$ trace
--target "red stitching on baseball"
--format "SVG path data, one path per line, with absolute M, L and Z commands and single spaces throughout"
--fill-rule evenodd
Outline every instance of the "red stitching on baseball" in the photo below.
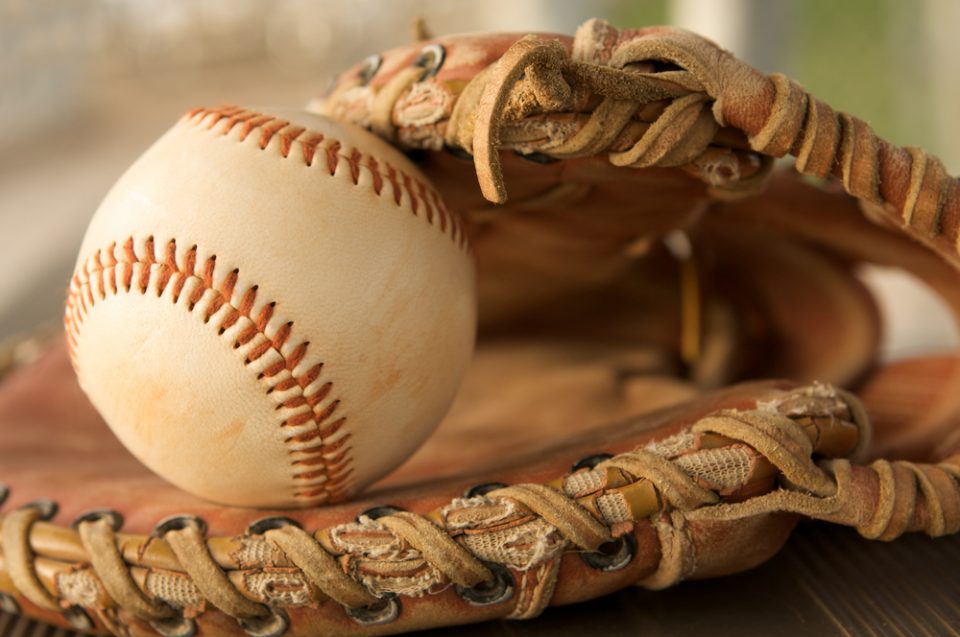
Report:
M 145 239 L 141 256 L 137 254 L 132 236 L 119 247 L 115 241 L 104 250 L 98 249 L 74 277 L 68 297 L 64 321 L 71 353 L 75 353 L 83 319 L 96 303 L 92 289 L 96 286 L 100 302 L 123 291 L 145 294 L 152 286 L 159 298 L 170 286 L 174 303 L 178 302 L 188 279 L 199 281 L 184 304 L 191 313 L 209 290 L 216 294 L 205 304 L 203 321 L 208 324 L 214 316 L 221 316 L 217 329 L 220 336 L 244 318 L 252 323 L 234 338 L 234 349 L 240 349 L 261 334 L 265 339 L 247 352 L 243 365 L 250 365 L 273 349 L 280 359 L 261 371 L 256 379 L 268 382 L 267 395 L 299 388 L 300 395 L 284 400 L 279 408 L 306 408 L 303 412 L 286 416 L 280 426 L 293 427 L 313 421 L 317 429 L 284 438 L 287 444 L 308 442 L 319 439 L 321 443 L 295 452 L 302 457 L 291 462 L 294 467 L 312 467 L 292 475 L 297 481 L 326 475 L 325 483 L 296 491 L 293 497 L 332 501 L 346 494 L 346 481 L 349 476 L 349 433 L 339 433 L 346 421 L 343 417 L 326 424 L 341 401 L 334 399 L 325 404 L 334 387 L 327 381 L 308 394 L 307 389 L 319 378 L 324 364 L 316 364 L 296 378 L 291 373 L 305 358 L 309 342 L 298 343 L 286 357 L 281 353 L 291 338 L 293 322 L 282 325 L 271 338 L 265 333 L 277 304 L 265 304 L 256 317 L 252 316 L 258 290 L 256 285 L 246 291 L 236 306 L 229 305 L 240 275 L 237 269 L 227 274 L 218 288 L 215 284 L 216 255 L 211 256 L 198 268 L 196 244 L 184 253 L 182 267 L 176 263 L 176 240 L 171 240 L 164 246 L 162 259 L 158 261 L 153 236 Z M 412 176 L 355 148 L 341 154 L 343 143 L 282 119 L 233 106 L 212 109 L 199 108 L 188 111 L 184 120 L 211 130 L 225 121 L 218 133 L 225 136 L 239 126 L 240 142 L 257 132 L 257 146 L 264 151 L 276 137 L 282 158 L 292 157 L 294 144 L 300 145 L 303 164 L 312 166 L 318 153 L 324 157 L 329 175 L 334 175 L 342 159 L 349 165 L 351 182 L 359 186 L 362 167 L 370 171 L 373 192 L 381 197 L 385 183 L 391 184 L 394 203 L 400 207 L 405 191 L 413 214 L 419 216 L 421 207 L 429 224 L 439 217 L 439 229 L 464 250 L 470 249 L 459 218 L 446 209 L 437 191 Z M 292 376 L 271 381 L 286 369 Z M 338 440 L 328 443 L 322 441 L 339 432 Z
M 447 209 L 437 191 L 421 181 L 385 162 L 382 166 L 374 156 L 364 154 L 360 149 L 350 149 L 349 153 L 342 153 L 344 146 L 339 140 L 325 138 L 321 133 L 292 124 L 286 120 L 233 106 L 226 106 L 217 108 L 197 108 L 190 111 L 183 117 L 186 121 L 196 124 L 206 123 L 204 128 L 211 130 L 221 122 L 227 122 L 219 132 L 223 135 L 229 134 L 237 125 L 241 125 L 239 140 L 243 141 L 256 130 L 260 128 L 259 149 L 265 150 L 274 137 L 278 137 L 280 153 L 285 158 L 290 158 L 293 144 L 299 144 L 302 150 L 301 157 L 307 166 L 312 166 L 320 149 L 330 175 L 334 175 L 342 159 L 349 165 L 351 181 L 358 186 L 362 167 L 368 168 L 373 181 L 372 189 L 377 195 L 381 195 L 385 181 L 392 185 L 394 204 L 401 206 L 404 191 L 408 196 L 413 213 L 418 216 L 421 209 L 426 209 L 425 219 L 433 225 L 435 216 L 440 218 L 439 229 L 464 250 L 470 249 L 460 218 Z
M 367 166 L 371 170 L 373 177 L 373 187 L 374 191 L 378 196 L 381 194 L 383 186 L 383 177 L 380 172 L 378 163 L 374 157 L 369 157 Z
M 312 166 L 314 156 L 318 145 L 323 142 L 324 137 L 321 133 L 311 132 L 305 140 L 301 140 L 304 161 L 307 166 Z
M 388 164 L 387 167 L 387 174 L 386 179 L 391 183 L 395 204 L 399 206 L 402 200 L 402 192 L 400 188 L 400 180 L 396 169 L 392 165 Z
M 192 246 L 184 255 L 182 267 L 177 264 L 175 238 L 166 243 L 163 262 L 157 262 L 153 236 L 143 242 L 142 254 L 138 256 L 132 237 L 123 243 L 118 260 L 116 241 L 105 249 L 97 249 L 73 277 L 66 304 L 64 323 L 71 355 L 75 357 L 80 332 L 85 316 L 96 304 L 123 291 L 144 294 L 153 289 L 160 298 L 169 287 L 175 303 L 189 278 L 199 282 L 185 306 L 190 313 L 208 291 L 215 293 L 204 313 L 205 324 L 226 305 L 228 309 L 217 329 L 220 336 L 244 317 L 252 324 L 235 337 L 234 348 L 239 349 L 261 334 L 264 340 L 247 353 L 243 365 L 248 366 L 272 349 L 279 358 L 278 362 L 258 374 L 258 380 L 267 382 L 285 369 L 292 375 L 268 386 L 265 394 L 298 388 L 298 395 L 285 398 L 276 409 L 306 409 L 299 413 L 285 416 L 280 424 L 284 427 L 301 426 L 312 421 L 314 429 L 283 438 L 286 445 L 319 439 L 320 444 L 288 452 L 299 457 L 291 461 L 294 482 L 325 478 L 321 484 L 298 487 L 292 495 L 296 498 L 333 502 L 347 495 L 346 479 L 351 475 L 348 433 L 329 443 L 323 442 L 342 428 L 347 419 L 341 417 L 331 426 L 323 423 L 334 413 L 340 401 L 335 399 L 324 405 L 334 386 L 329 380 L 311 392 L 307 390 L 319 377 L 323 364 L 315 364 L 297 377 L 292 374 L 308 352 L 309 342 L 299 342 L 286 357 L 281 351 L 290 341 L 293 322 L 284 323 L 271 340 L 265 331 L 276 306 L 275 302 L 267 303 L 256 318 L 252 316 L 259 288 L 255 284 L 245 292 L 236 307 L 229 304 L 239 277 L 239 270 L 230 271 L 219 286 L 215 285 L 216 255 L 207 258 L 200 273 L 196 273 L 197 245 Z M 134 270 L 139 267 L 140 271 L 134 285 Z M 95 301 L 94 286 L 98 293 Z
M 339 151 L 342 146 L 340 142 L 336 140 L 332 140 L 326 150 L 327 167 L 331 176 L 335 175 L 336 170 L 340 158 Z
M 419 207 L 420 201 L 416 196 L 413 186 L 413 179 L 408 173 L 401 173 L 400 175 L 403 185 L 407 192 L 411 202 L 412 213 L 417 216 Z

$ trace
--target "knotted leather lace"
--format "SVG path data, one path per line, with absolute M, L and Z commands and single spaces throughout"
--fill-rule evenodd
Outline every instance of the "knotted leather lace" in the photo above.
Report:
M 705 488 L 678 464 L 646 448 L 620 454 L 597 465 L 594 471 L 620 470 L 634 481 L 650 481 L 660 494 L 663 509 L 652 518 L 660 536 L 662 557 L 657 571 L 644 581 L 650 587 L 667 586 L 691 573 L 694 553 L 686 521 L 695 519 L 734 520 L 771 511 L 792 511 L 857 527 L 865 537 L 889 539 L 911 529 L 939 535 L 960 531 L 960 465 L 954 460 L 936 465 L 878 461 L 867 467 L 856 467 L 846 460 L 826 460 L 818 466 L 810 458 L 814 451 L 808 435 L 794 419 L 765 410 L 717 412 L 698 421 L 690 430 L 697 435 L 719 435 L 735 443 L 749 445 L 778 470 L 787 486 L 743 502 L 725 503 L 716 492 Z M 273 613 L 268 605 L 250 599 L 212 555 L 200 526 L 188 523 L 165 532 L 154 541 L 165 543 L 206 601 L 247 626 L 265 621 Z M 167 620 L 177 612 L 163 600 L 149 596 L 135 580 L 118 547 L 124 542 L 105 519 L 85 519 L 77 525 L 78 540 L 103 589 L 116 606 L 149 621 Z M 399 511 L 377 519 L 378 525 L 392 532 L 450 582 L 466 588 L 488 586 L 495 577 L 488 567 L 431 516 Z M 381 600 L 344 568 L 341 556 L 329 553 L 315 535 L 290 524 L 262 533 L 302 573 L 318 595 L 352 609 L 373 606 Z M 576 498 L 559 489 L 539 484 L 523 484 L 493 490 L 485 498 L 511 501 L 555 528 L 570 549 L 592 552 L 615 538 L 610 528 Z M 27 506 L 5 514 L 0 529 L 6 570 L 22 595 L 44 609 L 59 610 L 64 603 L 46 588 L 37 572 L 30 536 L 43 517 L 40 508 Z M 878 500 L 871 505 L 852 484 L 865 480 L 878 482 Z M 548 597 L 538 601 L 540 610 L 550 601 Z

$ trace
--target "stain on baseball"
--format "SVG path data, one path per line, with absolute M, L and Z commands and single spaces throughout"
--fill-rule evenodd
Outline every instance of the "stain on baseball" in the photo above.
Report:
M 357 128 L 303 112 L 258 112 L 231 107 L 191 111 L 160 139 L 119 180 L 96 212 L 84 239 L 67 299 L 65 327 L 80 384 L 125 447 L 155 472 L 189 492 L 221 503 L 245 506 L 310 506 L 343 500 L 397 466 L 429 435 L 448 409 L 473 350 L 476 311 L 474 266 L 460 222 L 413 164 L 388 144 Z

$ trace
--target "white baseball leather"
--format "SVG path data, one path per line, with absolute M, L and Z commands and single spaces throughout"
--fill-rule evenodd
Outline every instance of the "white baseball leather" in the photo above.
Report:
M 416 449 L 447 411 L 472 353 L 476 310 L 473 264 L 461 226 L 409 159 L 366 132 L 302 112 L 257 112 L 231 108 L 189 113 L 139 159 L 111 190 L 92 220 L 81 249 L 66 309 L 67 333 L 81 385 L 121 441 L 151 469 L 186 490 L 220 503 L 256 506 L 309 506 L 343 499 L 392 469 Z

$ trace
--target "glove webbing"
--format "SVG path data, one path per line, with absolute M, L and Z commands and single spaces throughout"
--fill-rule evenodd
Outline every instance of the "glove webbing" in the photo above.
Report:
M 623 40 L 600 64 L 596 49 L 619 37 L 615 28 L 594 19 L 579 28 L 574 39 L 571 57 L 558 41 L 528 36 L 516 42 L 494 65 L 475 77 L 460 97 L 450 121 L 448 140 L 473 152 L 476 171 L 484 197 L 498 204 L 507 200 L 499 156 L 504 127 L 532 114 L 575 112 L 574 97 L 584 91 L 603 98 L 574 136 L 537 150 L 556 158 L 592 156 L 605 151 L 613 165 L 637 167 L 695 165 L 700 160 L 699 175 L 711 184 L 715 197 L 752 193 L 762 188 L 773 158 L 794 154 L 798 171 L 814 177 L 838 177 L 847 193 L 884 208 L 879 212 L 960 267 L 960 181 L 950 176 L 938 159 L 917 148 L 900 147 L 880 139 L 864 121 L 835 111 L 780 73 L 766 77 L 698 37 L 682 31 L 665 30 Z M 730 173 L 734 166 L 720 166 L 721 159 L 708 157 L 720 127 L 735 127 L 746 135 L 750 148 L 762 154 L 763 169 L 746 179 L 724 179 L 711 183 L 712 176 Z M 640 109 L 656 118 L 649 125 L 636 121 Z M 657 72 L 654 63 L 671 69 Z M 623 150 L 624 139 L 634 140 Z
M 660 568 L 641 583 L 653 587 L 667 586 L 690 574 L 696 565 L 689 523 L 701 520 L 733 520 L 772 511 L 791 511 L 854 526 L 868 538 L 891 539 L 908 530 L 923 530 L 932 536 L 960 531 L 960 467 L 955 460 L 937 465 L 876 461 L 870 467 L 852 466 L 848 460 L 826 460 L 818 466 L 811 461 L 811 434 L 787 416 L 760 410 L 718 412 L 696 422 L 690 430 L 699 435 L 720 435 L 737 444 L 748 444 L 778 469 L 788 487 L 738 503 L 725 503 L 672 462 L 645 449 L 620 454 L 596 466 L 592 471 L 622 470 L 633 481 L 651 480 L 660 493 L 661 508 L 648 512 L 662 540 Z M 214 558 L 199 527 L 186 524 L 152 541 L 165 543 L 174 557 L 169 567 L 188 574 L 204 600 L 249 626 L 268 621 L 272 609 L 245 596 L 230 573 L 238 567 Z M 160 622 L 176 614 L 165 602 L 144 592 L 118 549 L 131 538 L 118 535 L 103 519 L 78 524 L 79 562 L 87 561 L 112 603 L 143 619 Z M 373 605 L 381 601 L 346 571 L 350 556 L 331 555 L 315 535 L 289 525 L 263 533 L 322 595 L 350 608 Z M 449 581 L 465 587 L 486 585 L 493 577 L 489 569 L 433 519 L 408 512 L 398 512 L 377 520 L 443 573 Z M 613 537 L 611 530 L 575 498 L 545 485 L 518 485 L 489 492 L 490 501 L 511 500 L 553 526 L 563 535 L 566 546 L 582 551 L 595 550 Z M 4 515 L 0 529 L 6 570 L 17 589 L 31 602 L 54 611 L 75 602 L 53 596 L 39 577 L 29 536 L 42 517 L 40 508 L 27 506 Z M 856 488 L 857 481 L 878 484 L 878 500 L 871 505 Z M 550 602 L 546 594 L 525 615 L 535 614 Z M 559 568 L 545 569 L 555 579 Z M 550 581 L 544 590 L 554 590 Z

